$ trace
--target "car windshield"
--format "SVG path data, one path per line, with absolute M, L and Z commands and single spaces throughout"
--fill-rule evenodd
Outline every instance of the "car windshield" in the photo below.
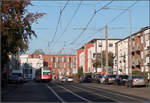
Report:
M 137 78 L 140 79 L 144 79 L 144 77 L 140 75 L 135 75 L 137 76 L 133 76 L 133 79 Z
M 128 77 L 128 75 L 121 75 L 120 78 L 124 78 L 127 79 Z
M 114 77 L 115 79 L 116 75 L 109 75 L 109 77 Z

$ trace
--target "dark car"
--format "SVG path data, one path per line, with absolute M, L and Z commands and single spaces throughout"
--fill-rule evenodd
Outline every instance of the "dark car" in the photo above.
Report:
M 146 81 L 142 75 L 131 75 L 133 76 L 129 76 L 127 82 L 126 83 L 127 88 L 128 87 L 141 86 L 146 86 Z
M 92 82 L 92 75 L 86 75 L 84 78 L 84 82 Z
M 87 76 L 81 76 L 80 78 L 80 82 L 79 80 L 80 84 L 82 82 L 92 82 L 92 75 L 85 75 Z
M 106 75 L 105 79 L 104 83 L 105 81 L 105 84 L 111 84 L 115 82 L 116 75 Z
M 117 75 L 115 79 L 115 80 L 114 84 L 117 85 L 125 85 L 126 81 L 127 83 L 128 75 Z
M 8 78 L 8 82 L 11 83 L 18 83 L 19 81 L 18 75 L 10 75 Z

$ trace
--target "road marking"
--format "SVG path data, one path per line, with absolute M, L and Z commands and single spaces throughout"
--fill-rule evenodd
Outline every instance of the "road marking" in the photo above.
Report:
M 130 97 L 126 95 L 123 95 L 123 94 L 118 94 L 110 91 L 102 90 L 102 88 L 97 89 L 93 87 L 96 87 L 96 86 L 94 86 L 92 87 L 92 86 L 88 85 L 88 87 L 86 86 L 87 88 L 95 89 L 95 90 L 103 91 L 103 92 L 106 92 L 111 94 L 119 95 L 119 96 L 127 97 L 128 98 L 136 100 L 141 101 L 141 103 L 147 102 L 145 101 L 137 98 L 134 98 L 134 97 Z M 82 85 L 85 86 L 85 85 Z M 90 86 L 90 87 L 89 86 Z
M 91 91 L 87 91 L 87 90 L 82 88 L 71 85 L 69 86 L 71 86 L 82 90 L 90 93 L 95 95 L 109 99 L 114 101 L 115 102 L 120 103 L 124 103 L 115 99 L 110 98 L 106 96 L 95 93 Z
M 75 93 L 70 90 L 65 88 L 65 87 L 57 85 L 59 87 L 64 89 L 72 94 L 85 101 L 89 103 L 93 103 L 93 102 L 83 97 L 82 97 L 79 95 Z
M 51 87 L 47 85 L 47 87 L 54 93 L 52 94 L 56 94 L 55 95 L 61 102 L 65 103 L 65 101 L 54 91 Z

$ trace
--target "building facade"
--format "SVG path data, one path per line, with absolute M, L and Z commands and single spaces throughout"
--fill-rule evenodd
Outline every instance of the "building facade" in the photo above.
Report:
M 77 68 L 82 67 L 83 67 L 83 73 L 92 73 L 99 72 L 103 72 L 105 67 L 104 66 L 100 68 L 97 68 L 93 67 L 93 60 L 97 59 L 96 58 L 96 55 L 101 53 L 101 52 L 106 50 L 106 43 L 105 39 L 94 39 L 90 41 L 81 48 L 77 50 L 77 59 L 78 57 L 77 61 L 78 59 L 77 64 L 78 62 L 77 67 Z M 113 55 L 115 52 L 115 43 L 119 41 L 121 39 L 108 39 L 108 52 L 111 52 Z M 113 69 L 111 68 L 110 68 L 111 70 Z
M 36 69 L 40 69 L 38 68 L 43 67 L 43 59 L 41 55 L 40 55 L 36 57 L 32 57 L 29 55 L 22 55 L 20 56 L 21 62 L 21 68 L 23 71 L 24 78 L 30 79 L 31 80 L 35 79 L 35 73 Z
M 125 39 L 121 40 L 115 44 L 116 46 L 115 62 L 114 68 L 115 68 L 117 74 L 129 74 L 134 70 L 140 70 L 142 72 L 148 72 L 150 68 L 150 27 L 146 27 L 135 33 L 130 36 L 126 37 Z
M 54 79 L 58 79 L 59 77 L 66 76 L 72 76 L 72 75 L 77 73 L 76 66 L 76 60 L 77 62 L 76 57 L 76 55 L 55 55 L 49 54 L 51 55 L 47 54 L 43 54 L 45 55 L 41 55 L 43 59 L 43 66 L 50 67 L 52 71 L 52 78 Z M 31 54 L 30 57 L 32 58 L 36 58 L 39 56 L 35 54 Z

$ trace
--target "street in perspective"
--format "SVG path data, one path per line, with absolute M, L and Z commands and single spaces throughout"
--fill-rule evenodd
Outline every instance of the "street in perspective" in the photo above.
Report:
M 16 102 L 20 103 L 25 102 L 49 102 L 70 103 L 70 102 L 85 103 L 150 103 L 150 37 L 149 14 L 149 7 L 150 1 L 147 0 L 143 1 L 129 1 L 107 0 L 97 0 L 93 1 L 81 0 L 60 0 L 56 1 L 46 0 L 41 1 L 31 0 L 0 0 L 1 10 L 1 103 Z

